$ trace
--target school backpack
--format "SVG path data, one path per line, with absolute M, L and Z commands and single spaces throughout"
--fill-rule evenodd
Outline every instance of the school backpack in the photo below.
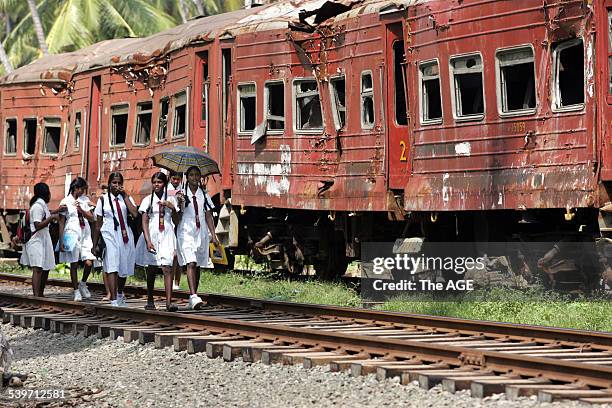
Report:
M 30 224 L 30 212 L 27 208 L 20 218 L 17 230 L 17 237 L 24 246 L 30 239 L 32 235 Z

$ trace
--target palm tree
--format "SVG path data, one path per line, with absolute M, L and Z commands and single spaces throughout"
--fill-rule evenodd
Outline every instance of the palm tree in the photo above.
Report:
M 37 7 L 34 0 L 27 0 L 28 6 L 30 10 L 32 20 L 33 20 L 34 27 L 38 41 L 39 46 L 42 52 L 45 56 L 49 54 L 44 31 L 38 11 Z

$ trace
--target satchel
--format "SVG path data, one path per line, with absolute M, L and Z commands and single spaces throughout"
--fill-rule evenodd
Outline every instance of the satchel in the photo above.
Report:
M 106 249 L 106 245 L 101 232 L 99 232 L 98 235 L 98 240 L 95 247 L 96 253 L 99 254 L 100 258 L 104 258 Z M 102 203 L 102 209 L 104 209 L 104 196 L 101 196 L 100 199 Z

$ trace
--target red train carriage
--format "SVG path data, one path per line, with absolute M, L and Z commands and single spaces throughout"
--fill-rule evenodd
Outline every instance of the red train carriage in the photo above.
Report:
M 593 237 L 609 231 L 608 213 L 598 210 L 610 201 L 612 166 L 608 116 L 610 76 L 607 60 L 611 2 L 569 1 L 326 1 L 280 2 L 264 7 L 198 19 L 146 39 L 115 40 L 62 56 L 53 56 L 16 71 L 1 82 L 5 148 L 2 160 L 3 207 L 9 215 L 25 207 L 28 186 L 41 179 L 50 183 L 58 200 L 69 177 L 83 173 L 96 189 L 115 168 L 127 175 L 127 185 L 138 198 L 147 193 L 151 153 L 165 144 L 185 144 L 206 147 L 222 166 L 224 175 L 208 182 L 220 206 L 217 230 L 229 247 L 295 271 L 307 262 L 325 276 L 340 273 L 350 259 L 359 258 L 360 242 L 420 236 L 439 240 L 506 240 L 510 235 L 528 232 L 520 221 L 539 220 L 539 232 L 557 232 L 549 239 L 563 239 L 581 229 Z M 57 152 L 43 151 L 44 139 L 33 150 L 32 158 L 22 154 L 28 117 L 36 118 L 39 138 L 58 138 L 54 125 L 61 122 Z M 39 102 L 16 103 L 29 94 Z

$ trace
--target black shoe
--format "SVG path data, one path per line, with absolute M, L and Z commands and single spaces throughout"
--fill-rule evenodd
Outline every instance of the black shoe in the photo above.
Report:
M 166 311 L 170 312 L 174 312 L 178 311 L 178 306 L 174 304 L 170 304 L 166 306 Z

